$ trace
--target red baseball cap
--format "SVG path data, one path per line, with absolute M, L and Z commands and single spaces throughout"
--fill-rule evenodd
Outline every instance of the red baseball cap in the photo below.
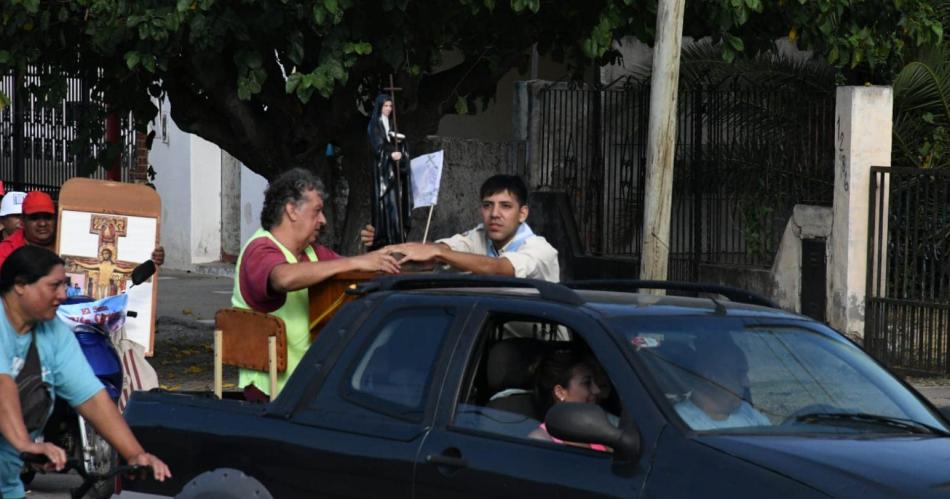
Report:
M 28 193 L 22 203 L 22 215 L 29 215 L 39 213 L 55 214 L 55 206 L 53 200 L 47 193 L 40 191 L 34 191 Z

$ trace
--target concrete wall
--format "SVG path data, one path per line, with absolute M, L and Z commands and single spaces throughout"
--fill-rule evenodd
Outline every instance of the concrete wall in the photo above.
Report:
M 512 139 L 513 96 L 518 81 L 529 78 L 555 80 L 563 78 L 567 71 L 563 65 L 546 58 L 539 58 L 535 75 L 530 74 L 530 70 L 523 73 L 514 68 L 503 76 L 497 84 L 495 97 L 491 100 L 486 110 L 471 110 L 476 114 L 460 115 L 452 114 L 441 117 L 437 131 L 437 136 L 467 138 L 488 141 L 506 141 Z M 456 64 L 459 60 L 458 56 L 446 54 L 447 63 Z
M 222 192 L 221 201 L 221 247 L 222 259 L 232 261 L 237 258 L 241 245 L 240 235 L 241 225 L 241 201 L 240 197 L 241 187 L 241 175 L 242 165 L 238 160 L 226 152 L 221 150 L 221 188 Z
M 833 214 L 831 208 L 805 205 L 796 205 L 788 222 L 771 270 L 773 300 L 784 309 L 800 313 L 801 309 L 802 259 L 802 239 L 824 239 L 826 243 L 826 256 L 831 243 Z M 826 266 L 826 281 L 829 288 L 826 292 L 826 296 L 830 296 L 830 266 Z
M 835 143 L 835 188 L 832 245 L 829 262 L 831 268 L 830 289 L 827 317 L 833 327 L 858 340 L 863 339 L 867 268 L 868 218 L 871 166 L 890 166 L 891 150 L 893 93 L 890 87 L 869 86 L 865 87 L 839 87 L 837 91 Z M 884 206 L 885 220 L 887 210 Z
M 700 264 L 698 282 L 705 283 L 712 283 L 730 286 L 754 292 L 765 297 L 773 297 L 774 290 L 771 274 L 768 269 L 746 265 L 712 264 Z
M 481 185 L 489 176 L 498 173 L 514 173 L 514 166 L 510 163 L 509 144 L 505 142 L 494 142 L 450 137 L 430 136 L 426 141 L 422 154 L 444 149 L 444 162 L 437 207 L 434 208 L 428 241 L 451 236 L 457 233 L 470 229 L 481 222 L 479 209 L 480 203 L 478 192 Z M 429 212 L 429 208 L 420 208 L 413 211 L 412 225 L 409 240 L 421 242 Z
M 190 251 L 192 264 L 212 262 L 220 260 L 221 252 L 221 152 L 219 147 L 195 135 L 191 135 L 192 146 L 191 171 L 191 238 Z
M 263 205 L 264 193 L 268 185 L 268 183 L 265 178 L 249 169 L 245 166 L 241 164 L 240 187 L 240 202 L 241 206 L 240 225 L 240 237 L 242 246 L 260 227 L 260 213 Z
M 165 267 L 175 269 L 186 269 L 191 267 L 190 247 L 191 233 L 191 215 L 190 211 L 191 189 L 191 135 L 179 130 L 168 115 L 169 104 L 166 100 L 161 107 L 158 119 L 152 126 L 156 133 L 149 155 L 149 161 L 156 172 L 154 183 L 162 201 L 162 212 L 160 240 L 165 249 L 166 258 Z

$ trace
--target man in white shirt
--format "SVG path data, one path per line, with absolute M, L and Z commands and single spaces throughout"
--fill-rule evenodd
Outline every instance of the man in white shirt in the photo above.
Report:
M 694 357 L 691 367 L 694 374 L 692 391 L 686 399 L 674 405 L 679 416 L 691 429 L 701 431 L 734 428 L 742 428 L 772 425 L 771 421 L 746 399 L 749 388 L 749 365 L 744 352 L 725 334 L 709 334 L 697 340 Z
M 399 263 L 414 262 L 435 262 L 447 264 L 457 269 L 483 275 L 495 275 L 539 279 L 558 283 L 560 275 L 557 252 L 544 238 L 535 234 L 526 222 L 529 212 L 527 187 L 519 177 L 511 175 L 495 175 L 485 181 L 480 190 L 482 223 L 469 231 L 430 243 L 407 243 L 391 246 L 391 252 L 404 255 Z M 367 226 L 361 233 L 362 242 L 371 241 L 374 233 L 372 226 Z

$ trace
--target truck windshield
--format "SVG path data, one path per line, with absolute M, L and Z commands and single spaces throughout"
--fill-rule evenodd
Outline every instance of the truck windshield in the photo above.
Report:
M 778 326 L 761 326 L 733 317 L 712 316 L 692 317 L 637 317 L 617 317 L 611 321 L 614 330 L 622 333 L 628 346 L 647 368 L 674 411 L 685 424 L 697 431 L 773 433 L 879 433 L 900 434 L 913 433 L 946 436 L 948 429 L 944 422 L 890 374 L 854 345 L 828 330 L 827 334 L 794 323 Z

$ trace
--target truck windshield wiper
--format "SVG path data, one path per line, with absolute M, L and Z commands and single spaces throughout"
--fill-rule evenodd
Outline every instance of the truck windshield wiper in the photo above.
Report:
M 800 415 L 794 419 L 799 422 L 810 423 L 819 423 L 833 421 L 848 421 L 872 425 L 885 426 L 918 434 L 932 434 L 946 437 L 950 435 L 947 431 L 915 420 L 882 415 L 863 413 L 847 413 L 819 412 Z

